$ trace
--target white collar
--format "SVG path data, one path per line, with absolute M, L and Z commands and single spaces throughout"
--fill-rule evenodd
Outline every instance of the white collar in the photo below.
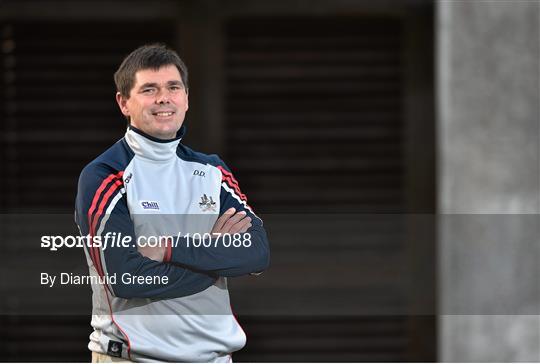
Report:
M 149 135 L 138 129 L 130 125 L 125 135 L 125 140 L 136 155 L 154 161 L 166 161 L 176 157 L 176 150 L 185 131 L 184 125 L 179 131 L 174 139 L 162 140 Z

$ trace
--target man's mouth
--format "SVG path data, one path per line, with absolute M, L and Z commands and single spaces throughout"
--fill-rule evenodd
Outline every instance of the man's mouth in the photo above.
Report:
M 166 117 L 171 116 L 175 113 L 171 111 L 166 111 L 168 112 L 157 112 L 153 113 L 153 115 L 161 117 Z

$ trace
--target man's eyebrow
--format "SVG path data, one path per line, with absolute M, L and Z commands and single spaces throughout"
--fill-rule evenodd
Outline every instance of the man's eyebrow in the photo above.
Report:
M 140 86 L 139 89 L 141 89 L 149 87 L 156 87 L 160 86 L 156 83 L 148 82 L 149 83 L 145 83 Z
M 179 80 L 171 80 L 173 81 L 169 81 L 166 83 L 170 86 L 171 85 L 180 86 L 184 86 L 183 82 Z

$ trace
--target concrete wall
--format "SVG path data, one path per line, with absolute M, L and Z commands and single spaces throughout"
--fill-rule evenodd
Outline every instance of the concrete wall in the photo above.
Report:
M 539 226 L 540 199 L 539 116 L 540 94 L 540 3 L 536 1 L 463 1 L 452 0 L 437 2 L 437 72 L 438 146 L 439 274 L 439 361 L 540 361 L 540 241 Z

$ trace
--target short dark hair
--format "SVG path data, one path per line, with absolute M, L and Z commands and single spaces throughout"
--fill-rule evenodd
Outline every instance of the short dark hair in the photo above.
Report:
M 129 98 L 131 90 L 135 83 L 135 73 L 141 70 L 148 69 L 157 70 L 163 66 L 172 65 L 176 66 L 181 76 L 185 88 L 188 89 L 188 71 L 185 64 L 175 51 L 160 43 L 144 45 L 136 49 L 126 56 L 115 73 L 114 78 L 117 90 L 124 98 Z

